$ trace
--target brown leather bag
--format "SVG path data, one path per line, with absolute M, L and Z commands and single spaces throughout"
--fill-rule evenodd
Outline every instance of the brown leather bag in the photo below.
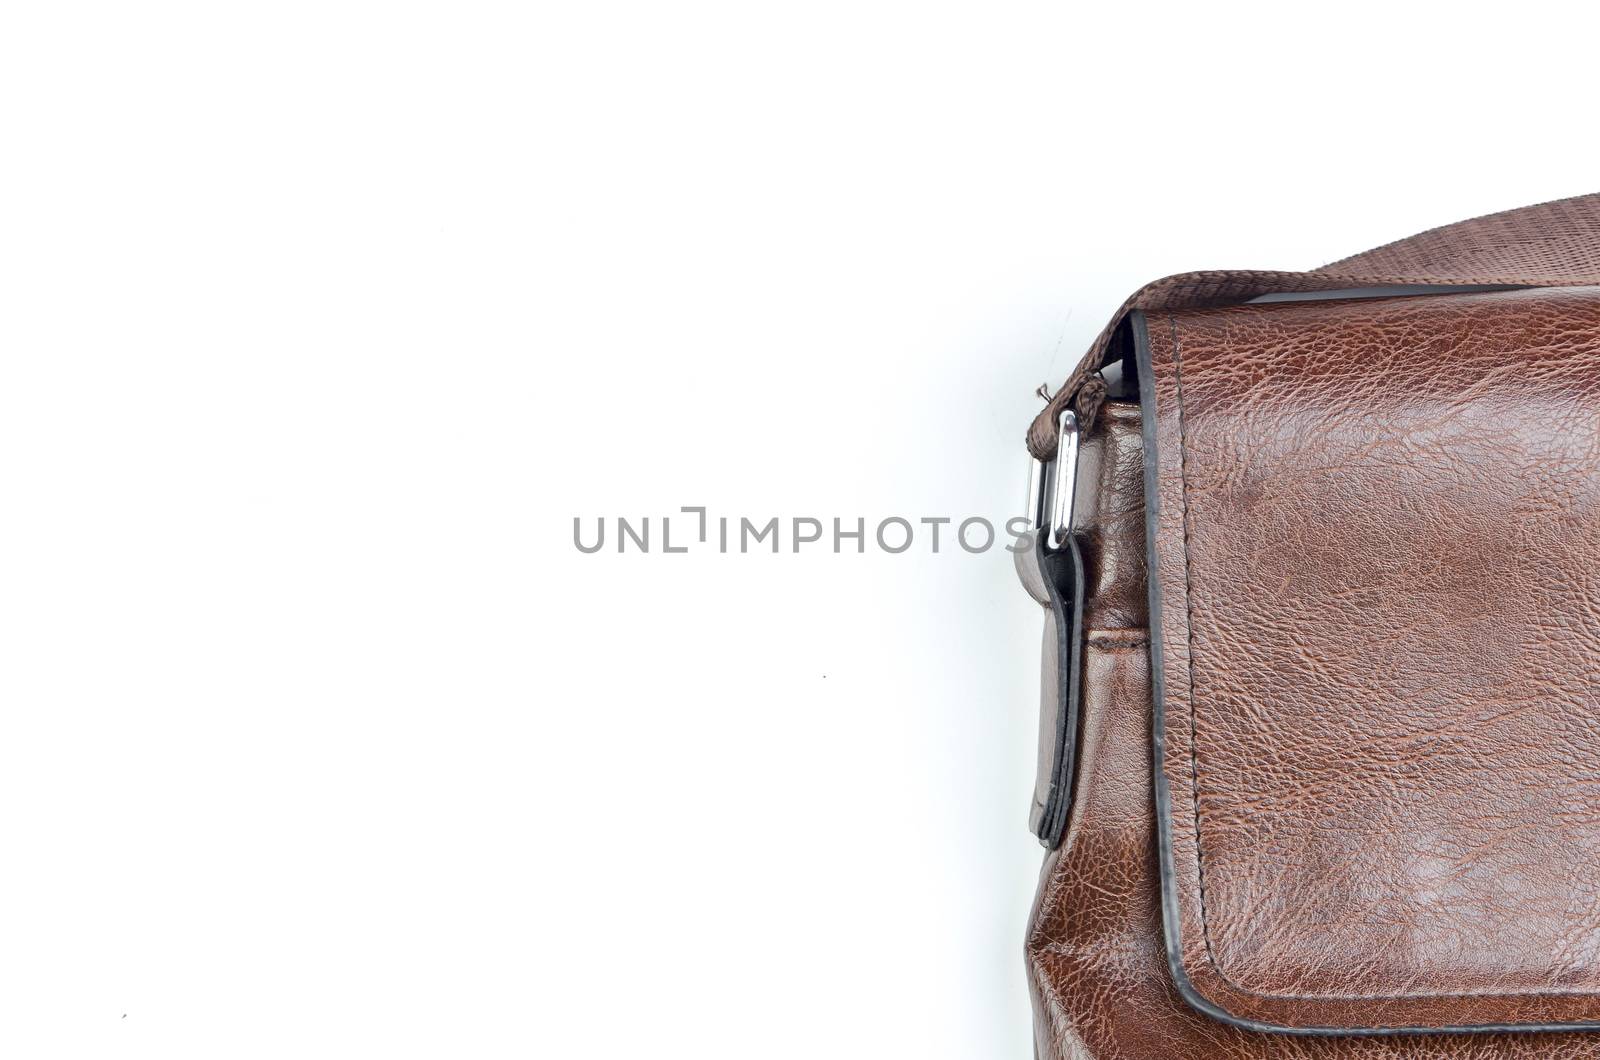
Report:
M 1453 224 L 1308 273 L 1197 273 L 1158 281 L 1131 298 L 1028 432 L 1037 472 L 1036 530 L 1017 567 L 1047 616 L 1040 768 L 1031 823 L 1048 849 L 1026 947 L 1038 1056 L 1063 1060 L 1175 1058 L 1600 1058 L 1600 194 Z

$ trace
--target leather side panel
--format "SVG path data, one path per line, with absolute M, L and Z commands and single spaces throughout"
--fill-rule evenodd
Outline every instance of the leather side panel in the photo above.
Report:
M 1138 406 L 1123 404 L 1108 408 L 1109 428 L 1086 438 L 1080 453 L 1079 473 L 1082 484 L 1076 496 L 1074 524 L 1077 529 L 1068 547 L 1057 551 L 1042 549 L 1037 534 L 1031 535 L 1014 556 L 1021 584 L 1043 609 L 1044 627 L 1039 739 L 1035 789 L 1029 816 L 1030 827 L 1049 850 L 1060 843 L 1070 808 L 1080 729 L 1080 690 L 1086 629 L 1144 628 L 1148 603 L 1144 577 L 1141 437 Z

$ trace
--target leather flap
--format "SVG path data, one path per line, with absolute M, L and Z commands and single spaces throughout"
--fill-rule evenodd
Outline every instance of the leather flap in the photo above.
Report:
M 1167 947 L 1179 987 L 1193 1004 L 1231 1023 L 1312 1034 L 1591 1028 L 1600 1018 L 1600 288 L 1573 288 L 1244 306 L 1135 318 L 1145 429 L 1156 760 Z

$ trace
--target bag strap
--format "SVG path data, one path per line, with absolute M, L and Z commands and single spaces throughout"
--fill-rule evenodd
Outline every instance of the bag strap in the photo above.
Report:
M 1486 286 L 1600 286 L 1600 192 L 1491 214 L 1432 229 L 1306 272 L 1270 271 L 1199 271 L 1168 276 L 1142 287 L 1122 305 L 1061 389 L 1050 400 L 1028 430 L 1027 445 L 1036 458 L 1049 461 L 1055 449 L 1057 416 L 1072 403 L 1083 429 L 1090 429 L 1105 398 L 1105 387 L 1098 377 L 1111 336 L 1130 309 L 1161 310 L 1231 304 L 1266 294 L 1399 285 Z

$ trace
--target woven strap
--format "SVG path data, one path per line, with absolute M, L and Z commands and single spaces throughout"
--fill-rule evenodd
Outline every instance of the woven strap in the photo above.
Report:
M 1085 429 L 1092 427 L 1106 392 L 1098 376 L 1111 335 L 1130 309 L 1157 310 L 1211 306 L 1241 302 L 1263 294 L 1399 285 L 1577 286 L 1600 285 L 1600 194 L 1589 194 L 1488 215 L 1433 229 L 1306 272 L 1258 271 L 1202 271 L 1169 276 L 1142 287 L 1123 304 L 1070 377 L 1030 426 L 1027 439 L 1029 450 L 1042 461 L 1052 458 L 1056 442 L 1056 418 L 1072 402 Z

